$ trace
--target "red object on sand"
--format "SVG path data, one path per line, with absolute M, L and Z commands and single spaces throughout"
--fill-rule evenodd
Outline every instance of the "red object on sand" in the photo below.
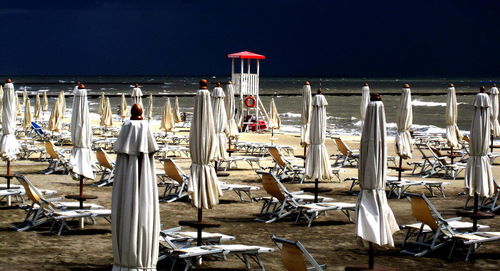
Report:
M 241 52 L 229 54 L 226 56 L 229 58 L 250 59 L 265 59 L 267 58 L 263 55 L 262 55 L 247 51 L 243 51 Z

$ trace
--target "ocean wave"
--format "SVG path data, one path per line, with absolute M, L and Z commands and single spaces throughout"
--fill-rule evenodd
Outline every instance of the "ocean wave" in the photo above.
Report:
M 298 113 L 287 112 L 285 113 L 280 114 L 284 117 L 293 118 L 299 118 L 302 116 L 300 115 L 302 114 Z

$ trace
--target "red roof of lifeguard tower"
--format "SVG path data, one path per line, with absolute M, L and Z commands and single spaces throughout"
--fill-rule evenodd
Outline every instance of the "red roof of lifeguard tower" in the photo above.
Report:
M 263 59 L 267 58 L 263 55 L 258 54 L 247 51 L 244 51 L 240 52 L 226 55 L 230 58 L 249 59 Z

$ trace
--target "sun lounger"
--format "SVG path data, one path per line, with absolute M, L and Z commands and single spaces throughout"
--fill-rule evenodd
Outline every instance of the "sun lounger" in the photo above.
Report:
M 444 190 L 445 186 L 451 184 L 447 182 L 434 181 L 420 180 L 412 180 L 402 179 L 399 181 L 397 177 L 387 176 L 386 183 L 390 190 L 389 189 L 388 197 L 391 197 L 391 195 L 395 195 L 399 200 L 403 196 L 409 188 L 414 187 L 422 186 L 428 190 L 433 197 L 435 195 L 433 190 L 437 190 L 440 193 L 442 197 L 445 197 L 445 193 Z
M 166 187 L 161 201 L 171 202 L 177 200 L 187 195 L 187 183 L 190 177 L 182 171 L 172 159 L 168 158 L 164 160 L 164 174 L 158 174 L 158 176 L 162 182 Z M 244 201 L 243 195 L 247 195 L 249 197 L 249 201 L 252 201 L 252 197 L 251 192 L 259 189 L 258 187 L 246 185 L 225 183 L 221 182 L 220 185 L 222 190 L 229 191 L 234 191 L 240 199 L 240 200 Z
M 482 209 L 489 211 L 494 212 L 500 209 L 500 188 L 496 180 L 494 180 L 494 191 L 495 191 L 492 197 L 488 198 L 479 196 L 479 208 Z M 472 207 L 468 204 L 473 201 L 473 197 L 469 196 L 467 196 L 467 200 L 466 200 L 464 208 L 466 209 Z
M 46 199 L 40 191 L 23 175 L 14 175 L 24 188 L 28 197 L 32 202 L 31 206 L 26 209 L 27 213 L 23 222 L 16 226 L 12 227 L 18 231 L 23 231 L 48 223 L 52 223 L 51 231 L 56 226 L 54 225 L 59 224 L 57 232 L 60 235 L 64 229 L 71 229 L 66 222 L 78 218 L 90 219 L 93 223 L 95 222 L 94 217 L 102 217 L 110 222 L 111 210 L 107 209 L 103 209 L 103 207 L 95 204 L 84 204 L 84 209 L 79 209 L 79 202 L 58 202 L 50 199 Z
M 336 145 L 339 152 L 340 153 L 336 154 L 337 157 L 334 163 L 336 166 L 339 162 L 342 166 L 344 166 L 348 163 L 351 165 L 357 164 L 359 157 L 359 150 L 353 150 L 339 137 L 332 137 Z
M 269 171 L 279 178 L 280 181 L 290 177 L 292 181 L 298 179 L 303 180 L 304 172 L 305 171 L 304 167 L 294 165 L 287 159 L 283 155 L 278 148 L 274 147 L 268 147 L 268 151 L 272 158 L 275 164 L 273 168 Z
M 280 238 L 273 235 L 271 238 L 277 246 L 281 251 L 281 256 L 282 262 L 286 270 L 291 271 L 321 271 L 326 270 L 326 264 L 319 264 L 305 248 L 299 241 L 293 241 L 285 239 Z
M 100 187 L 112 184 L 114 180 L 114 174 L 115 164 L 106 152 L 101 148 L 96 151 L 96 157 L 100 168 L 102 173 L 101 176 L 100 180 L 93 185 Z
M 347 216 L 348 220 L 352 222 L 350 214 L 351 211 L 355 211 L 357 205 L 353 203 L 337 202 L 325 202 L 323 203 L 314 203 L 298 205 L 298 212 L 296 222 L 297 223 L 304 219 L 307 224 L 309 228 L 313 221 L 322 214 L 326 214 L 329 211 L 340 211 Z
M 56 150 L 54 144 L 50 141 L 46 141 L 44 142 L 46 151 L 49 155 L 50 156 L 49 165 L 47 169 L 40 171 L 40 173 L 45 174 L 50 174 L 63 171 L 62 172 L 65 174 L 69 172 L 69 162 L 65 156 L 62 152 Z
M 189 270 L 197 261 L 203 257 L 211 256 L 222 259 L 230 255 L 234 255 L 243 262 L 248 270 L 265 270 L 264 266 L 258 254 L 273 251 L 273 249 L 265 247 L 244 245 L 240 244 L 219 244 L 222 241 L 234 240 L 234 237 L 216 233 L 202 233 L 202 246 L 193 246 L 192 244 L 196 239 L 197 233 L 193 232 L 181 232 L 175 231 L 180 228 L 174 229 L 161 232 L 160 245 L 160 252 L 159 261 L 167 258 L 171 258 L 173 262 L 171 267 L 174 267 L 177 260 L 183 260 L 185 264 L 184 270 Z M 251 263 L 254 262 L 260 267 L 257 269 L 252 268 Z
M 422 256 L 441 247 L 450 242 L 455 242 L 461 239 L 460 235 L 473 227 L 472 223 L 460 221 L 460 217 L 444 219 L 425 195 L 413 194 L 407 194 L 410 201 L 413 215 L 420 223 L 401 226 L 406 229 L 407 233 L 403 242 L 403 248 L 402 253 L 409 254 L 415 256 Z M 483 225 L 478 225 L 479 230 L 485 230 L 490 227 Z M 465 242 L 464 245 L 470 247 L 475 245 Z M 473 251 L 469 251 L 466 257 L 466 261 L 472 252 Z M 413 237 L 415 238 L 413 242 L 408 241 Z M 453 252 L 453 248 L 450 252 L 450 258 Z M 495 241 L 488 239 L 484 241 Z M 480 234 L 476 232 L 471 234 Z
M 231 165 L 237 166 L 237 162 L 245 162 L 249 164 L 252 169 L 254 169 L 254 167 L 259 168 L 261 167 L 259 162 L 263 159 L 261 157 L 251 156 L 232 156 L 227 158 L 227 159 L 220 162 L 220 168 L 225 171 L 231 168 Z
M 262 221 L 267 223 L 271 223 L 288 216 L 298 212 L 298 206 L 304 204 L 314 202 L 314 195 L 306 195 L 302 194 L 302 191 L 296 192 L 289 192 L 284 185 L 280 183 L 278 179 L 273 174 L 267 173 L 262 173 L 262 185 L 264 189 L 271 197 L 260 198 L 263 200 L 263 205 L 261 209 L 260 215 L 269 217 L 265 219 L 256 218 L 257 221 Z M 333 201 L 331 198 L 323 197 L 318 197 L 319 202 Z

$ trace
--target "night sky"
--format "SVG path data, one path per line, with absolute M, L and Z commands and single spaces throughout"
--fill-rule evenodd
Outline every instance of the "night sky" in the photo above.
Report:
M 335 0 L 282 1 L 278 0 L 256 1 L 186 1 L 174 0 L 170 1 L 52 0 L 3 1 L 0 10 L 0 74 L 5 75 L 224 75 L 230 72 L 230 63 L 225 54 L 246 50 L 266 55 L 261 71 L 264 76 L 288 75 L 293 76 L 383 76 L 387 77 L 408 76 L 450 77 L 461 76 L 497 76 L 500 72 L 500 0 L 415 0 L 411 1 Z

